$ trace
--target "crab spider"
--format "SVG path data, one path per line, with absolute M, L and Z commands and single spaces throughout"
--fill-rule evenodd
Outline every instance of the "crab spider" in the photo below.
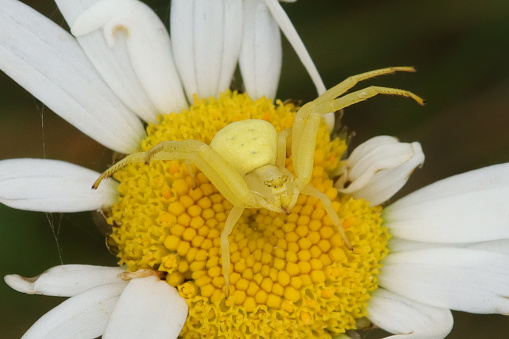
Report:
M 323 114 L 339 110 L 379 94 L 405 96 L 413 99 L 422 105 L 424 101 L 413 93 L 404 90 L 373 86 L 341 96 L 360 81 L 398 71 L 415 72 L 413 67 L 392 67 L 359 74 L 348 78 L 319 97 L 301 107 L 296 114 L 292 129 L 282 131 L 279 135 L 273 125 L 263 120 L 250 119 L 232 123 L 218 131 L 209 145 L 197 140 L 175 141 L 163 141 L 146 152 L 136 153 L 128 156 L 105 171 L 92 186 L 97 188 L 102 180 L 127 164 L 160 160 L 182 160 L 199 168 L 233 206 L 227 218 L 221 236 L 222 268 L 225 281 L 225 295 L 229 296 L 229 278 L 230 256 L 228 236 L 246 208 L 263 208 L 280 213 L 289 214 L 300 194 L 310 195 L 320 200 L 347 247 L 351 249 L 337 213 L 333 208 L 331 201 L 326 195 L 309 184 L 312 175 L 315 147 L 319 125 Z M 285 167 L 285 162 L 288 138 L 291 132 L 291 150 L 296 177 Z

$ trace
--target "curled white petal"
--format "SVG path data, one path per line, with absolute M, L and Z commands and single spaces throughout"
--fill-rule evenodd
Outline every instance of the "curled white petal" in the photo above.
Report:
M 187 317 L 188 308 L 185 300 L 181 297 L 176 289 L 168 284 L 164 281 L 160 281 L 154 276 L 150 276 L 143 278 L 135 279 L 131 280 L 119 299 L 103 337 L 106 339 L 111 338 L 123 338 L 127 339 L 134 338 L 177 338 L 183 326 Z
M 474 313 L 490 313 L 509 314 L 509 261 L 507 256 L 499 253 L 463 248 L 433 248 L 431 249 L 394 253 L 389 255 L 384 261 L 379 278 L 380 286 L 393 292 L 414 300 L 437 307 L 446 308 Z
M 77 41 L 89 59 L 108 85 L 123 102 L 135 113 L 145 121 L 154 122 L 158 113 L 157 110 L 150 100 L 140 82 L 132 66 L 126 43 L 126 35 L 122 32 L 117 32 L 116 38 L 116 42 L 114 46 L 108 46 L 104 37 L 100 31 L 95 31 L 88 34 L 77 37 Z M 77 17 L 95 3 L 101 0 L 56 0 L 59 9 L 70 27 L 72 27 Z M 123 2 L 119 2 L 120 7 Z
M 260 0 L 244 0 L 243 25 L 243 34 L 241 52 L 239 62 L 241 73 L 243 78 L 246 91 L 252 99 L 256 99 L 264 96 L 268 98 L 275 98 L 281 70 L 282 58 L 282 52 L 280 31 L 277 24 L 265 3 Z
M 136 0 L 100 0 L 93 5 L 76 19 L 71 29 L 72 33 L 78 37 L 95 31 L 99 29 L 103 29 L 104 38 L 110 47 L 115 45 L 117 33 L 122 31 L 126 36 L 126 44 L 134 70 L 147 94 L 158 110 L 162 113 L 178 112 L 187 107 L 187 104 L 176 68 L 171 53 L 171 42 L 165 27 L 154 12 L 146 5 Z
M 194 93 L 201 97 L 217 97 L 219 93 L 229 88 L 240 53 L 242 30 L 242 0 L 173 0 L 171 4 L 171 16 L 170 20 L 173 54 L 187 94 L 188 100 L 192 103 Z
M 454 176 L 437 182 L 415 192 L 399 200 L 384 210 L 383 216 L 386 226 L 390 228 L 391 234 L 397 237 L 410 240 L 429 242 L 453 243 L 486 241 L 509 238 L 509 215 L 507 206 L 509 205 L 509 163 L 492 166 Z
M 105 267 L 86 265 L 62 265 L 51 268 L 37 277 L 29 278 L 22 277 L 18 275 L 7 275 L 4 279 L 7 284 L 12 288 L 20 292 L 30 294 L 39 294 L 52 296 L 71 297 L 97 286 L 119 282 L 122 281 L 116 276 L 126 270 L 119 267 Z
M 410 144 L 399 142 L 396 138 L 388 136 L 379 136 L 368 140 L 356 148 L 346 162 L 343 175 L 336 184 L 336 186 L 340 192 L 352 195 L 356 198 L 362 198 L 368 201 L 373 205 L 377 205 L 386 201 L 402 188 L 415 168 L 422 165 L 424 161 L 424 154 L 419 143 L 415 142 Z
M 142 125 L 136 116 L 127 109 L 100 77 L 73 37 L 57 25 L 21 2 L 13 0 L 3 0 L 0 9 L 0 69 L 12 78 L 56 113 L 83 132 L 109 148 L 122 153 L 131 153 L 138 149 L 140 141 L 145 135 Z
M 114 181 L 105 182 L 104 186 L 97 190 L 92 190 L 91 185 L 101 175 L 94 171 L 63 161 L 40 159 L 9 159 L 0 161 L 0 202 L 10 207 L 27 210 L 49 212 L 74 212 L 100 209 L 104 205 L 111 205 L 115 202 L 117 195 L 116 189 L 117 185 Z
M 368 317 L 374 324 L 387 331 L 396 335 L 386 338 L 436 339 L 443 339 L 452 330 L 453 324 L 453 318 L 450 310 L 445 308 L 438 308 L 412 300 L 386 290 L 382 288 L 379 288 L 373 292 L 367 308 L 368 313 Z
M 127 284 L 123 282 L 103 285 L 90 289 L 63 302 L 40 318 L 24 335 L 22 339 L 59 338 L 77 338 L 87 339 L 99 337 L 103 334 L 113 310 L 119 297 Z
M 347 161 L 346 171 L 347 171 L 350 184 L 345 188 L 340 190 L 345 193 L 352 193 L 367 185 L 371 180 L 375 174 L 384 169 L 392 169 L 402 165 L 413 157 L 414 153 L 413 148 L 410 144 L 398 142 L 396 138 L 385 136 L 378 136 L 367 141 L 355 149 Z

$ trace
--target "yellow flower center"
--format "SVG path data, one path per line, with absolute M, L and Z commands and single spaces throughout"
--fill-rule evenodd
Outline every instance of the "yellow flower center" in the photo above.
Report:
M 329 337 L 355 327 L 356 319 L 367 315 L 366 308 L 370 292 L 377 288 L 377 276 L 382 260 L 387 254 L 388 231 L 381 226 L 381 207 L 369 207 L 369 203 L 346 196 L 339 196 L 329 175 L 336 168 L 346 148 L 345 140 L 331 139 L 324 123 L 318 134 L 311 185 L 323 192 L 331 199 L 353 248 L 347 249 L 319 200 L 302 194 L 289 216 L 262 209 L 247 209 L 229 236 L 231 259 L 230 296 L 225 298 L 221 262 L 220 235 L 232 206 L 218 191 L 204 174 L 196 170 L 194 183 L 186 166 L 178 161 L 155 161 L 148 164 L 132 164 L 115 173 L 115 178 L 120 181 L 118 201 L 113 206 L 109 222 L 116 226 L 108 241 L 110 246 L 118 251 L 119 262 L 131 271 L 150 268 L 161 272 L 169 284 L 176 287 L 189 304 L 189 316 L 180 336 L 188 338 L 218 337 L 289 338 Z M 217 131 L 232 122 L 247 119 L 263 119 L 273 124 L 278 132 L 291 127 L 297 106 L 278 101 L 276 105 L 264 98 L 254 101 L 244 94 L 226 92 L 217 99 L 196 100 L 190 109 L 179 114 L 160 115 L 158 124 L 149 124 L 148 135 L 141 147 L 143 152 L 162 141 L 194 139 L 210 143 Z M 291 155 L 286 162 L 288 169 L 293 172 Z

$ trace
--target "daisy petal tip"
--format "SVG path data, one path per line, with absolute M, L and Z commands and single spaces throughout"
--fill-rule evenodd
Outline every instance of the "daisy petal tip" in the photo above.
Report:
M 70 31 L 73 36 L 78 37 L 85 35 L 93 31 L 95 29 L 92 29 L 88 26 L 86 22 L 83 22 L 83 20 L 79 20 L 81 17 L 71 26 Z
M 34 286 L 34 282 L 37 278 L 26 278 L 19 275 L 13 274 L 8 275 L 4 276 L 4 280 L 7 285 L 13 289 L 19 292 L 29 294 L 39 294 L 35 291 Z
M 103 0 L 96 3 L 80 15 L 71 26 L 71 32 L 75 37 L 79 37 L 85 35 L 102 28 L 104 37 L 109 47 L 113 47 L 115 42 L 115 34 L 116 32 L 126 28 L 118 23 L 113 16 L 116 11 L 116 9 L 110 0 Z
M 100 28 L 104 24 L 95 19 L 94 21 L 94 15 L 89 15 L 91 14 L 90 9 L 81 14 L 74 22 L 70 27 L 71 34 L 76 37 L 83 36 L 92 32 Z
M 438 339 L 445 338 L 451 331 L 454 323 L 451 311 L 449 309 L 430 306 L 402 296 L 396 293 L 388 291 L 383 288 L 379 288 L 373 295 L 368 307 L 369 317 L 372 323 L 390 333 L 395 334 L 384 339 L 402 339 L 406 338 L 417 339 Z

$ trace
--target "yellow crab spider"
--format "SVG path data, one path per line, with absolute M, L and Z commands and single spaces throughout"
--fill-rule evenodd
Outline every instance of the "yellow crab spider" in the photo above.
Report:
M 221 235 L 222 269 L 225 282 L 225 295 L 229 296 L 229 278 L 230 256 L 228 236 L 246 208 L 263 208 L 280 213 L 289 214 L 300 194 L 310 195 L 320 200 L 333 223 L 337 228 L 346 246 L 351 250 L 351 246 L 344 232 L 339 218 L 327 196 L 309 184 L 312 174 L 316 140 L 319 126 L 323 114 L 339 110 L 379 94 L 394 95 L 410 97 L 422 105 L 424 100 L 410 92 L 398 89 L 373 86 L 339 97 L 360 81 L 380 75 L 393 73 L 397 71 L 415 72 L 413 67 L 393 67 L 368 72 L 348 78 L 313 101 L 306 104 L 299 109 L 294 120 L 293 128 L 282 131 L 279 135 L 273 125 L 263 120 L 250 119 L 232 123 L 217 132 L 209 145 L 197 140 L 175 141 L 163 141 L 146 152 L 136 153 L 128 156 L 104 172 L 92 186 L 95 190 L 102 180 L 127 164 L 141 162 L 148 163 L 155 160 L 183 160 L 187 163 L 193 164 L 204 173 L 220 192 L 233 206 L 227 218 Z M 296 177 L 285 166 L 287 144 L 289 133 Z

